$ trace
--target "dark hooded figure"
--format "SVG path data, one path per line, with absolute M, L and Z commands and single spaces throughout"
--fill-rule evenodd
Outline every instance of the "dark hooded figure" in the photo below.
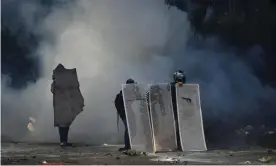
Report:
M 67 69 L 61 64 L 59 64 L 55 69 L 52 76 L 53 82 L 51 86 L 51 91 L 53 94 L 54 117 L 54 126 L 59 128 L 58 129 L 60 138 L 60 142 L 62 147 L 66 146 L 70 146 L 73 144 L 68 143 L 68 134 L 70 126 L 78 114 L 83 111 L 84 104 L 84 100 L 79 89 L 79 83 L 77 77 L 76 69 Z
M 180 136 L 179 133 L 179 126 L 177 110 L 176 92 L 176 87 L 175 87 L 176 85 L 181 86 L 186 83 L 186 78 L 185 74 L 182 70 L 178 70 L 173 74 L 173 78 L 174 80 L 175 81 L 171 82 L 171 92 L 173 108 L 174 115 L 176 127 L 177 144 L 179 150 L 181 150 Z
M 128 132 L 128 128 L 127 123 L 125 110 L 124 106 L 124 102 L 122 93 L 122 89 L 116 96 L 115 100 L 114 103 L 115 101 L 115 106 L 117 110 L 117 112 L 123 122 L 125 127 L 124 140 L 125 147 L 124 148 L 120 148 L 119 151 L 123 151 L 126 150 L 131 149 L 130 142 L 130 140 Z M 132 79 L 128 79 L 126 82 L 126 84 L 133 84 L 136 82 Z
M 67 146 L 72 145 L 67 142 L 68 138 L 69 128 L 71 126 L 67 125 L 57 125 L 59 133 L 61 146 Z M 55 85 L 56 81 L 54 73 L 52 76 L 53 82 L 51 86 L 51 91 L 54 95 L 57 87 Z M 65 70 L 64 66 L 61 64 L 60 64 L 56 67 L 56 71 L 58 71 Z

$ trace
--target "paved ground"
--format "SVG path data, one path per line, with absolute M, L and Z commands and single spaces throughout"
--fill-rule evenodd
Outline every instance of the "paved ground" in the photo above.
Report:
M 38 144 L 32 143 L 2 143 L 1 152 L 2 157 L 1 160 L 1 164 L 42 164 L 44 161 L 49 164 L 53 163 L 70 164 L 139 164 L 203 164 L 243 164 L 247 163 L 256 164 L 276 164 L 276 152 L 272 150 L 253 148 L 255 149 L 217 150 L 210 150 L 207 152 L 195 152 L 183 153 L 177 152 L 150 154 L 142 154 L 135 156 L 131 156 L 118 152 L 117 150 L 119 146 L 91 146 L 75 144 L 75 147 L 65 148 L 61 148 L 56 144 Z M 269 157 L 272 159 L 267 163 L 263 163 L 257 159 L 262 157 Z

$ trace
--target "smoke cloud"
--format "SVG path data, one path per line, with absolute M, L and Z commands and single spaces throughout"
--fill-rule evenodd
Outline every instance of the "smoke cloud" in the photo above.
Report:
M 74 142 L 85 142 L 95 144 L 100 144 L 106 142 L 116 143 L 122 139 L 122 131 L 118 134 L 116 126 L 116 111 L 114 105 L 114 98 L 121 88 L 121 84 L 131 77 L 139 83 L 145 84 L 171 81 L 173 71 L 180 68 L 187 73 L 187 82 L 192 83 L 199 83 L 201 88 L 201 96 L 204 116 L 204 120 L 220 118 L 226 123 L 235 123 L 240 116 L 256 114 L 261 109 L 264 102 L 270 106 L 265 111 L 271 111 L 276 106 L 271 97 L 276 97 L 274 89 L 265 86 L 254 76 L 252 66 L 258 66 L 263 63 L 258 59 L 262 53 L 261 48 L 255 47 L 260 52 L 254 56 L 252 51 L 248 50 L 248 59 L 238 59 L 234 49 L 223 46 L 218 39 L 198 40 L 193 36 L 189 28 L 189 24 L 186 18 L 186 14 L 174 8 L 169 8 L 163 4 L 163 0 L 80 0 L 61 3 L 49 9 L 35 1 L 21 1 L 15 10 L 22 16 L 18 19 L 29 29 L 41 37 L 36 53 L 40 58 L 41 64 L 41 76 L 39 80 L 22 91 L 16 91 L 8 87 L 9 80 L 7 76 L 2 77 L 2 134 L 17 140 L 48 141 L 58 141 L 58 135 L 56 130 L 53 126 L 53 106 L 50 88 L 52 72 L 59 62 L 67 68 L 77 68 L 81 91 L 85 100 L 85 110 L 76 118 L 71 127 L 69 139 Z M 30 116 L 36 117 L 37 121 L 36 127 L 37 131 L 35 136 L 26 135 L 26 127 Z

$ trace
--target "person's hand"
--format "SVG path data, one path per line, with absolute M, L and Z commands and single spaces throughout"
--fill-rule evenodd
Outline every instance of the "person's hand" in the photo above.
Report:
M 177 83 L 179 87 L 182 87 L 183 86 L 183 82 L 179 82 Z

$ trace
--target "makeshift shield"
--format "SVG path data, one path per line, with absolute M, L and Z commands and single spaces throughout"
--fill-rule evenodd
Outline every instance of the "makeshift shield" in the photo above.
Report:
M 159 84 L 149 85 L 149 97 L 150 113 L 152 121 L 153 127 L 153 134 L 155 149 L 155 151 L 170 151 L 175 150 L 177 149 L 176 132 L 175 127 L 173 110 L 172 105 L 171 88 L 170 84 L 166 83 L 161 83 L 163 84 Z
M 149 114 L 148 109 L 146 102 L 146 93 L 147 87 L 143 85 L 139 84 L 123 84 L 122 87 L 122 91 L 124 100 L 124 104 L 126 113 L 128 129 L 130 140 L 131 148 L 139 151 L 148 152 L 153 152 L 153 141 L 151 127 Z
M 73 121 L 79 113 L 83 111 L 84 104 L 84 100 L 79 88 L 79 84 L 77 76 L 77 72 L 75 68 L 73 69 L 65 69 L 60 63 L 53 72 L 53 83 L 51 89 L 53 93 L 54 118 L 54 125 L 57 126 L 70 126 Z
M 181 146 L 183 151 L 206 151 L 207 149 L 205 139 L 203 124 L 200 99 L 199 85 L 197 84 L 186 84 L 182 86 L 176 85 L 177 110 L 178 115 L 179 127 Z

